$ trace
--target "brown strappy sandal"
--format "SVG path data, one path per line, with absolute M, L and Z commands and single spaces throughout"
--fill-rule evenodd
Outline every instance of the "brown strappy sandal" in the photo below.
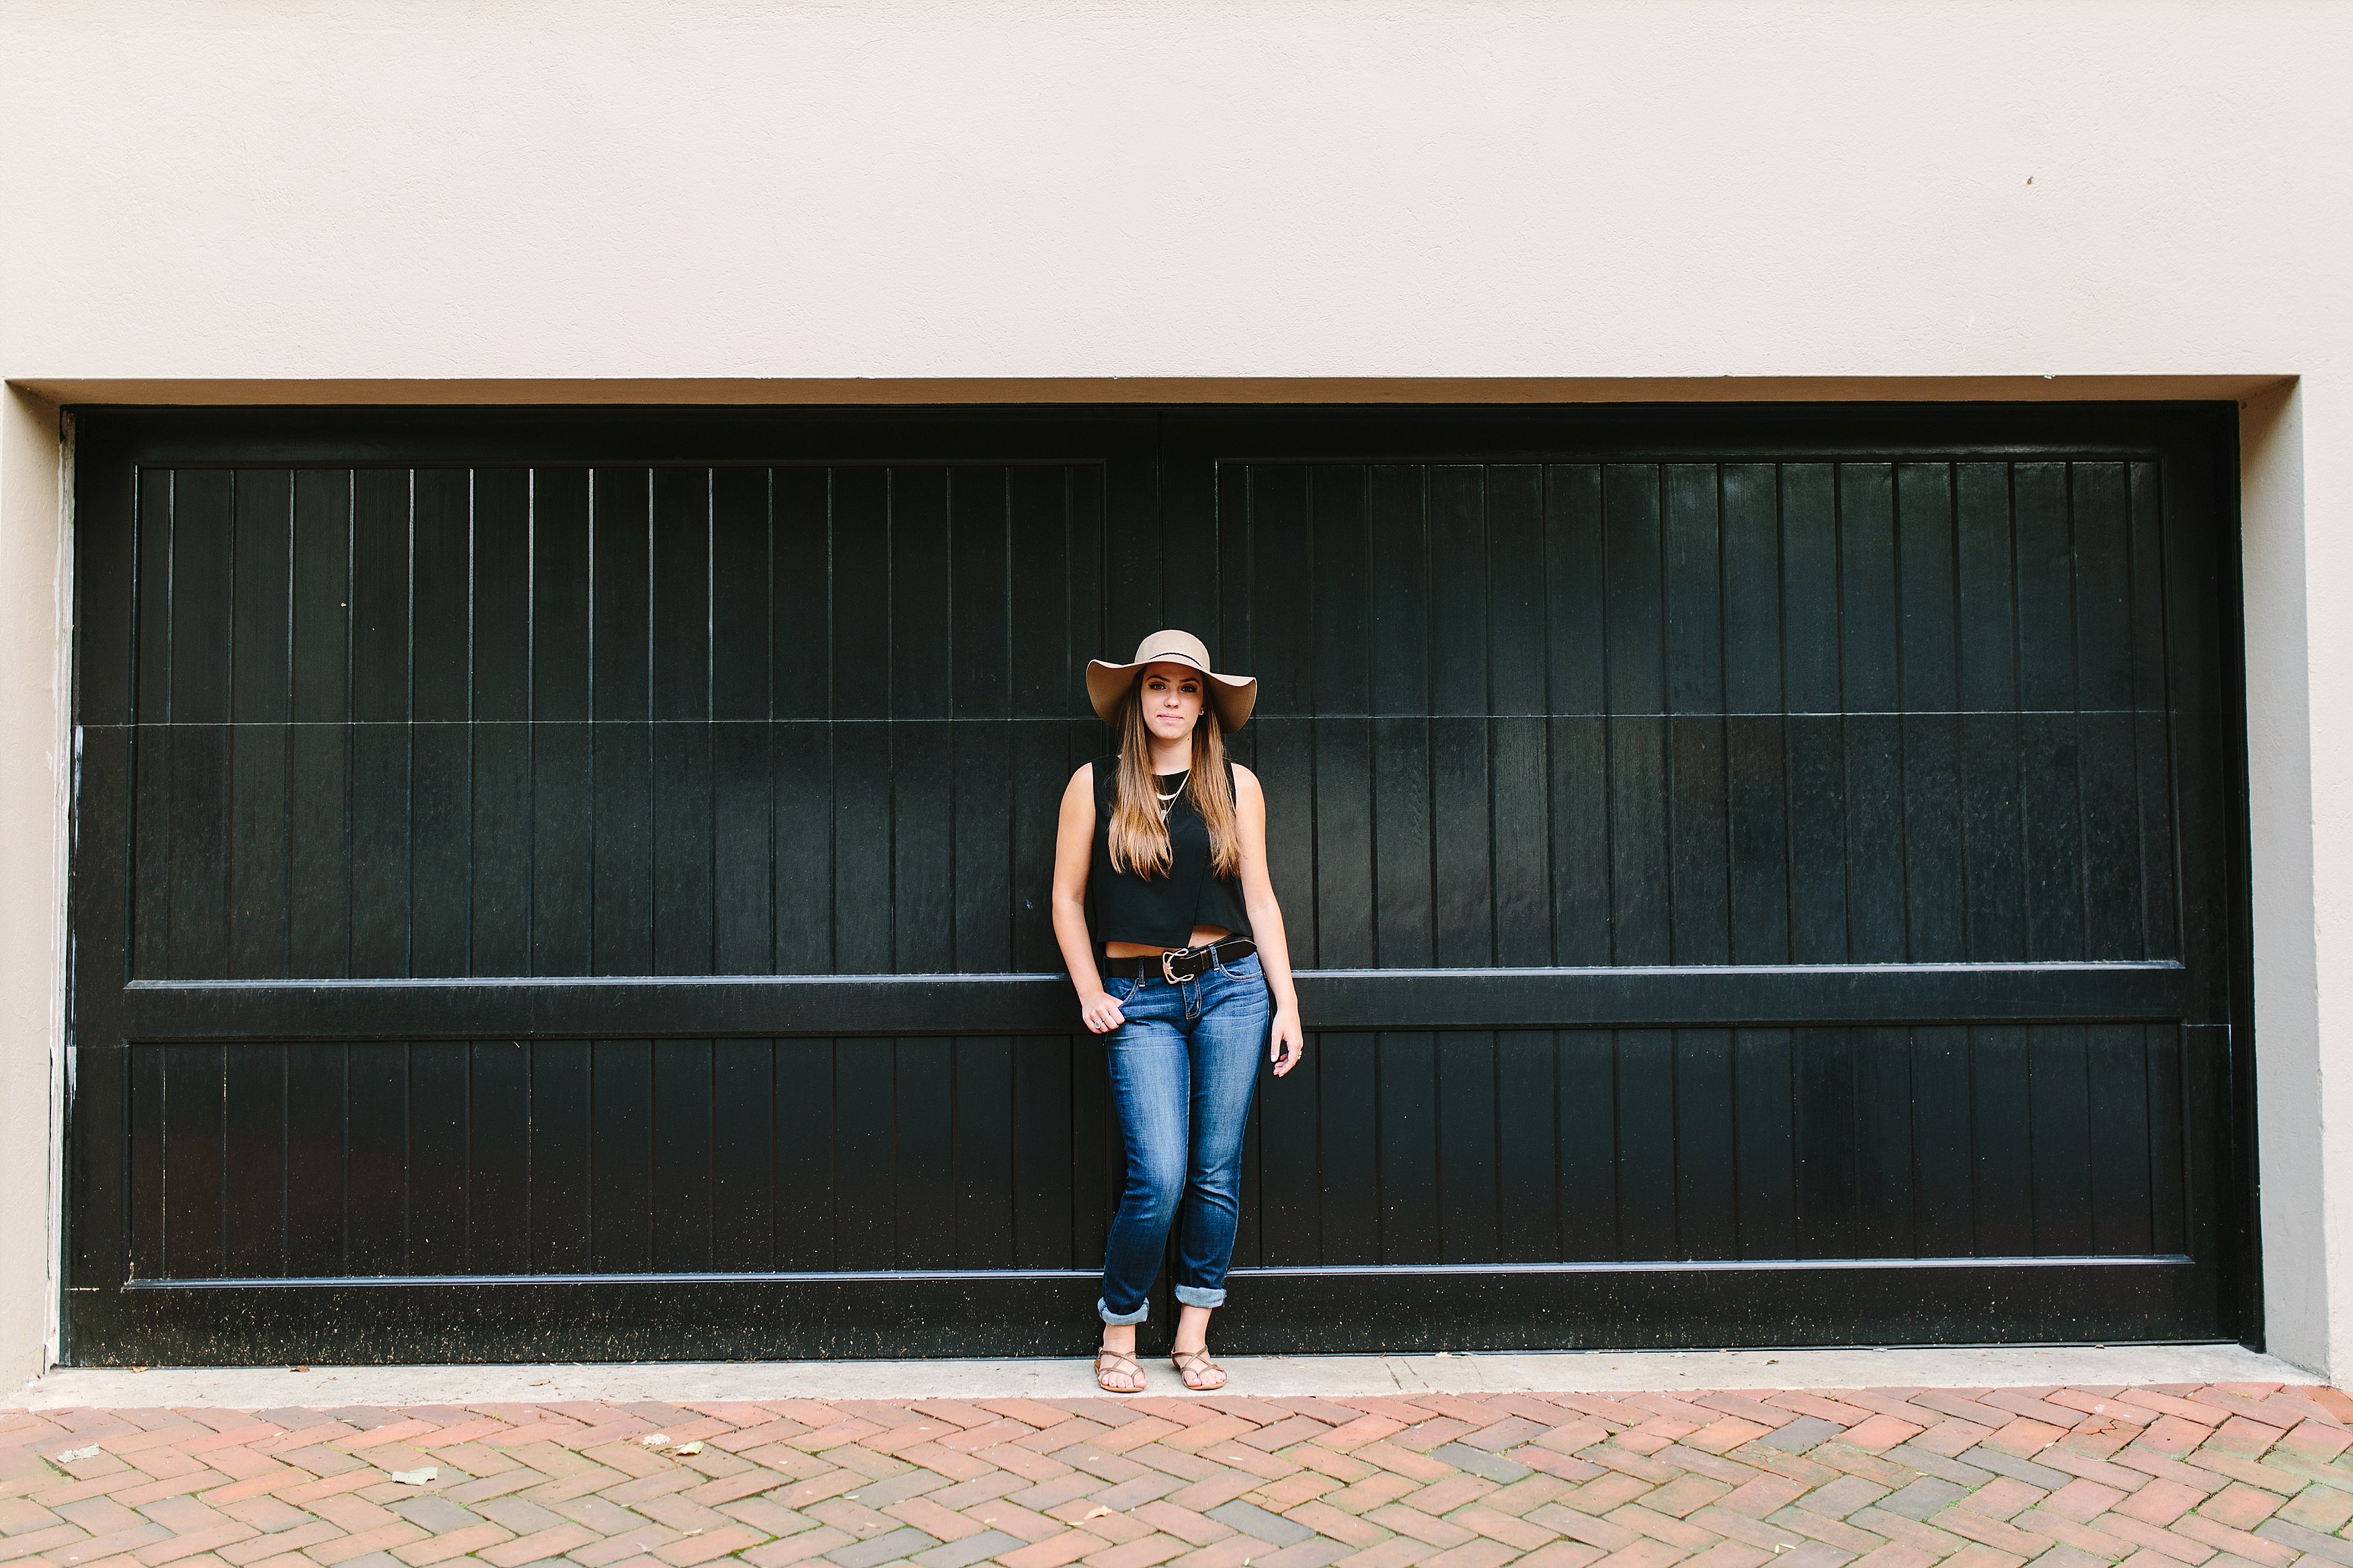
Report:
M 1205 1351 L 1173 1352 L 1170 1360 L 1189 1391 L 1210 1392 L 1224 1386 L 1227 1380 L 1225 1371 L 1212 1361 Z M 1216 1375 L 1217 1381 L 1213 1383 L 1197 1380 L 1212 1373 Z
M 1104 1348 L 1098 1351 L 1095 1365 L 1095 1374 L 1098 1384 L 1104 1392 L 1116 1394 L 1132 1394 L 1145 1392 L 1145 1382 L 1140 1365 L 1133 1356 Z M 1111 1380 L 1114 1378 L 1124 1383 L 1132 1383 L 1133 1386 L 1114 1387 Z

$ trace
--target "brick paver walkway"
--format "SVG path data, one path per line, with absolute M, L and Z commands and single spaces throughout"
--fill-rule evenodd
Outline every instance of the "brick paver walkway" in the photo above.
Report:
M 1926 1568 L 2130 1563 L 2131 1568 L 2352 1566 L 2353 1400 L 2331 1389 L 2231 1384 L 2148 1388 L 1924 1389 L 1357 1398 L 819 1403 L 68 1412 L 0 1415 L 0 1563 L 119 1568 L 417 1568 L 442 1563 L 683 1568 L 733 1556 L 759 1568 L 795 1564 L 1130 1568 Z

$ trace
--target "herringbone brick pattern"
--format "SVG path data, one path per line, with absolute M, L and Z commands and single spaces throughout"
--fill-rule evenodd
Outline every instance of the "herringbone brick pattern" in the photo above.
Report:
M 2219 1384 L 2140 1388 L 1928 1389 L 1292 1399 L 1249 1398 L 530 1405 L 270 1410 L 91 1410 L 0 1416 L 0 1562 L 37 1568 L 419 1568 L 461 1561 L 505 1568 L 685 1568 L 733 1557 L 756 1568 L 987 1565 L 1007 1568 L 1773 1568 L 2085 1567 L 2220 1568 L 2353 1565 L 2353 1400 L 2331 1389 Z

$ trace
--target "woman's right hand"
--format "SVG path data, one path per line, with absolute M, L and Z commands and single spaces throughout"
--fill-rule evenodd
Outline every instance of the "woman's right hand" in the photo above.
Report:
M 1117 1029 L 1124 1022 L 1120 1002 L 1106 992 L 1099 989 L 1091 996 L 1082 999 L 1082 1017 L 1089 1030 L 1098 1034 L 1106 1034 Z

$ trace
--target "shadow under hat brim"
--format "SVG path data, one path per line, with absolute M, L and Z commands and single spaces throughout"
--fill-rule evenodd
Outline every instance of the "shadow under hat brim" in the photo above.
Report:
M 1237 677 L 1202 668 L 1194 661 L 1180 656 L 1162 654 L 1143 661 L 1116 664 L 1091 659 L 1086 671 L 1086 682 L 1092 704 L 1100 718 L 1108 724 L 1117 718 L 1118 704 L 1147 666 L 1161 663 L 1179 665 L 1198 670 L 1208 680 L 1208 694 L 1216 710 L 1222 732 L 1231 733 L 1245 726 L 1255 705 L 1258 683 L 1254 678 Z

